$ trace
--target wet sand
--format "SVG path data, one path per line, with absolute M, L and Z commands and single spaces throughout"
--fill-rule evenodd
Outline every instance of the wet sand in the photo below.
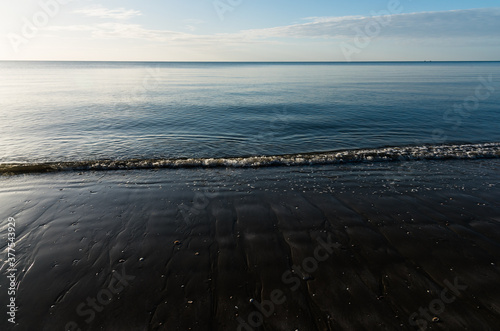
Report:
M 183 169 L 77 172 L 0 177 L 1 261 L 0 288 L 3 308 L 7 302 L 7 218 L 16 219 L 17 303 L 16 326 L 8 322 L 4 311 L 0 324 L 2 330 L 258 330 L 495 330 L 500 322 L 500 160 L 390 162 L 306 167 L 283 167 L 252 169 Z

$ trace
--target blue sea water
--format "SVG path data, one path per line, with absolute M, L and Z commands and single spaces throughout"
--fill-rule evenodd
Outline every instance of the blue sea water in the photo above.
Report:
M 204 158 L 218 158 L 327 152 L 371 148 L 455 144 L 500 143 L 500 62 L 364 63 L 134 63 L 112 62 L 0 62 L 0 163 L 32 163 L 106 160 Z

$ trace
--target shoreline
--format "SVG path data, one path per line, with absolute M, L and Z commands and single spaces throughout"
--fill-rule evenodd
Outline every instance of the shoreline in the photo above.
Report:
M 403 162 L 429 160 L 461 160 L 494 159 L 500 158 L 500 142 L 487 142 L 486 143 L 452 144 L 431 144 L 402 146 L 391 146 L 376 148 L 366 148 L 290 154 L 213 157 L 139 159 L 135 158 L 115 160 L 106 159 L 70 161 L 0 163 L 0 175 L 36 174 L 41 173 L 72 171 L 100 171 L 154 169 L 223 168 L 252 168 L 294 166 L 309 166 L 381 162 Z

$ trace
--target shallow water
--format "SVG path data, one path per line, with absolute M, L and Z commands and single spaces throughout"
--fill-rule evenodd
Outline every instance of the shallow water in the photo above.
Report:
M 178 168 L 255 168 L 279 166 L 294 166 L 336 164 L 351 164 L 365 162 L 384 162 L 430 160 L 465 160 L 492 159 L 500 157 L 500 143 L 487 143 L 483 144 L 442 145 L 432 145 L 350 150 L 332 152 L 262 156 L 207 158 L 148 159 L 108 160 L 99 160 L 64 162 L 41 162 L 0 164 L 0 175 L 13 175 L 25 173 L 37 173 L 67 171 L 96 171 L 147 169 Z

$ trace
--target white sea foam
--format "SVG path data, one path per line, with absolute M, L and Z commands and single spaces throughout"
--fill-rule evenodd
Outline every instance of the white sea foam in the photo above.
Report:
M 427 160 L 469 159 L 494 158 L 500 158 L 500 143 L 486 143 L 480 144 L 430 145 L 395 147 L 389 147 L 370 149 L 362 149 L 300 154 L 211 158 L 148 159 L 112 160 L 98 160 L 67 162 L 33 163 L 0 164 L 0 173 L 6 174 L 62 171 L 109 170 L 172 168 L 204 168 L 227 167 L 241 168 L 281 166 L 296 166 L 349 163 Z

